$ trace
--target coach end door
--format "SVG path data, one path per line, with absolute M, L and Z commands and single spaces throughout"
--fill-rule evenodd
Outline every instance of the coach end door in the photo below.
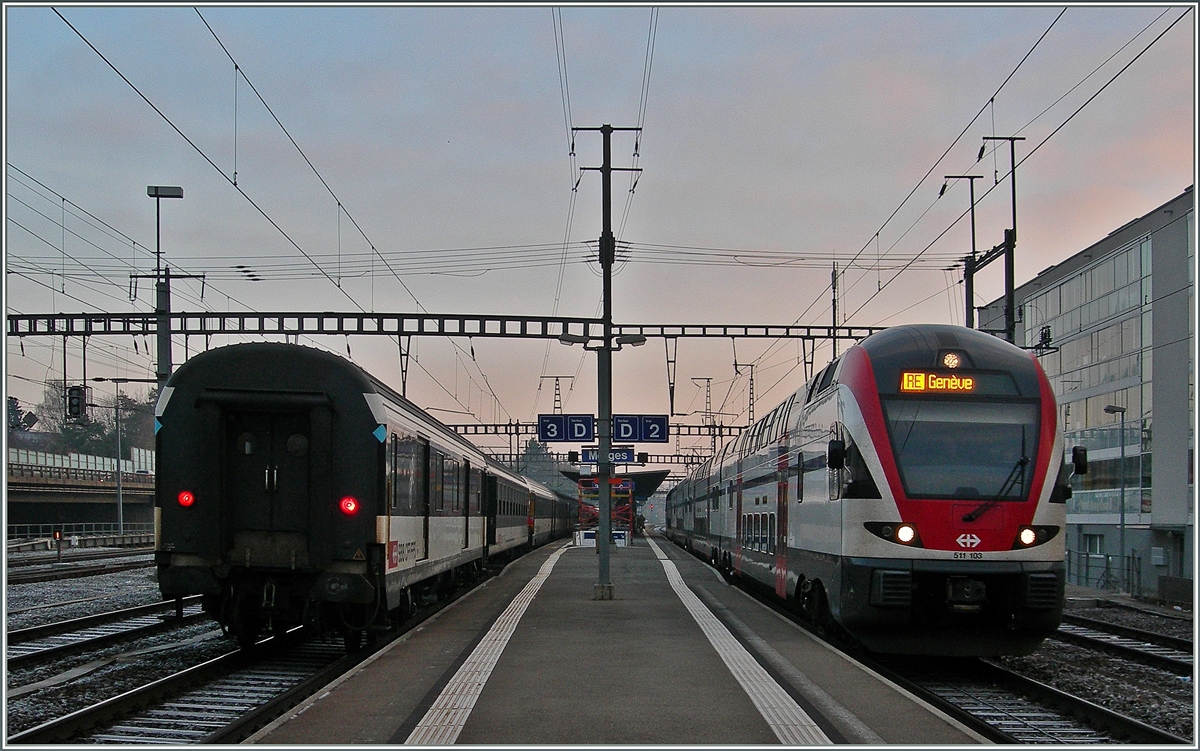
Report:
M 226 415 L 225 510 L 233 525 L 233 543 L 230 562 L 235 565 L 297 568 L 308 564 L 307 532 L 309 523 L 310 495 L 310 415 L 306 412 L 267 412 L 229 411 Z

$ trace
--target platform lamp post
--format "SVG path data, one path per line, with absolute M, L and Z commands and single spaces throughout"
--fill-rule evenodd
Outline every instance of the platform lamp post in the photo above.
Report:
M 161 199 L 183 199 L 183 189 L 178 186 L 147 186 L 147 195 L 156 199 L 156 267 L 155 271 L 156 289 L 156 301 L 157 367 L 156 372 L 158 385 L 164 385 L 172 370 L 170 314 L 170 272 L 168 268 L 164 277 L 161 260 Z
M 613 472 L 610 454 L 612 443 L 612 352 L 624 344 L 644 344 L 645 338 L 640 335 L 613 338 L 611 287 L 612 283 L 612 267 L 615 261 L 616 243 L 611 217 L 611 172 L 616 171 L 641 172 L 640 168 L 614 168 L 611 164 L 611 134 L 618 131 L 640 132 L 641 127 L 614 127 L 610 123 L 597 127 L 572 127 L 572 145 L 576 131 L 597 131 L 601 133 L 603 162 L 601 167 L 580 167 L 581 170 L 600 171 L 602 179 L 602 230 L 598 244 L 598 256 L 603 276 L 602 299 L 602 341 L 597 349 L 598 388 L 597 411 L 597 477 L 599 524 L 597 532 L 598 576 L 594 598 L 598 600 L 613 600 L 614 594 L 610 573 L 611 511 L 611 479 Z M 566 345 L 586 338 L 565 334 L 559 339 Z
M 118 535 L 124 535 L 123 512 L 122 465 L 120 406 L 119 400 L 120 396 L 120 384 L 131 382 L 158 383 L 158 379 L 113 378 L 93 377 L 93 382 L 112 382 L 115 387 L 114 410 L 115 414 L 116 450 L 116 482 L 117 504 L 117 527 Z
M 1120 563 L 1121 573 L 1121 591 L 1128 591 L 1128 580 L 1125 553 L 1125 511 L 1126 489 L 1125 444 L 1125 418 L 1126 408 L 1114 405 L 1108 405 L 1103 408 L 1107 414 L 1120 414 L 1120 495 L 1119 528 Z

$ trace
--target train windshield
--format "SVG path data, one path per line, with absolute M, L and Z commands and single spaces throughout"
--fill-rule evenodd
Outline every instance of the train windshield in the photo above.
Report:
M 1037 402 L 992 402 L 898 398 L 884 398 L 883 402 L 895 458 L 906 493 L 910 498 L 990 500 L 1023 500 L 1027 497 L 1037 445 L 1039 415 Z

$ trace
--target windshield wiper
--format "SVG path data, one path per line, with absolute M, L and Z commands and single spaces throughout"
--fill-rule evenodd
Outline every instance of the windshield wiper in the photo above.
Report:
M 1022 456 L 1016 463 L 999 491 L 995 496 L 961 517 L 963 522 L 973 522 L 989 509 L 998 503 L 1001 497 L 1005 495 L 1015 483 L 1018 477 L 1023 478 L 1025 468 L 1029 462 L 1028 456 Z

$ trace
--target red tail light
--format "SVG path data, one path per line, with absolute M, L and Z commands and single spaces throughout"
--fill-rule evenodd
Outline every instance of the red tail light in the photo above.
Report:
M 195 501 L 195 497 L 192 492 L 184 490 L 177 495 L 178 504 L 184 507 L 189 507 L 193 505 Z
M 339 504 L 340 510 L 346 515 L 351 516 L 357 513 L 359 509 L 359 502 L 353 496 L 347 496 L 342 498 Z

